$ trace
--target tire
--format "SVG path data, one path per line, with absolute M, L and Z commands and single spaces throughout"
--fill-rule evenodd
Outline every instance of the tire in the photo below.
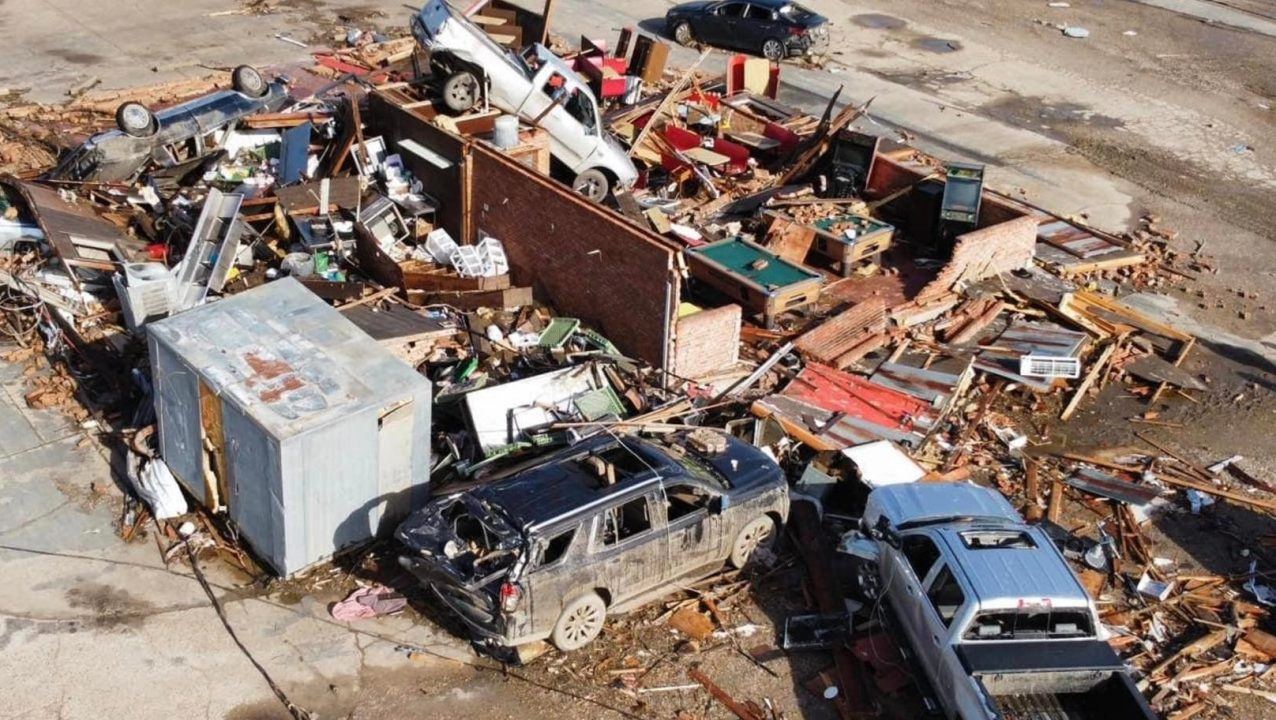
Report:
M 749 521 L 737 534 L 731 546 L 731 551 L 728 561 L 733 568 L 742 569 L 752 557 L 759 547 L 768 547 L 775 541 L 775 524 L 771 517 L 763 515 Z
M 881 581 L 877 566 L 869 562 L 859 559 L 855 559 L 854 570 L 855 589 L 860 599 L 870 602 L 874 602 L 881 596 Z
M 606 607 L 602 599 L 595 593 L 591 592 L 578 598 L 567 605 L 560 615 L 551 634 L 551 640 L 554 645 L 564 652 L 577 650 L 597 638 L 601 632 L 605 621 Z
M 137 102 L 130 101 L 122 104 L 116 110 L 115 117 L 117 126 L 122 132 L 135 137 L 146 137 L 154 133 L 159 128 L 156 118 L 146 106 Z
M 775 38 L 771 38 L 764 41 L 761 50 L 762 55 L 767 59 L 773 61 L 778 61 L 784 59 L 786 52 L 783 42 Z
M 268 83 L 258 70 L 248 65 L 240 65 L 231 72 L 232 86 L 236 91 L 253 98 L 260 98 L 265 96 L 269 89 Z
M 572 184 L 573 189 L 589 200 L 596 203 L 602 202 L 610 192 L 610 181 L 604 172 L 597 168 L 590 168 L 578 174 Z
M 671 36 L 680 44 L 686 46 L 693 46 L 696 42 L 691 26 L 688 21 L 680 21 L 672 27 Z
M 463 113 L 471 109 L 479 102 L 479 80 L 471 71 L 461 71 L 449 77 L 442 87 L 442 94 L 444 103 L 450 112 Z

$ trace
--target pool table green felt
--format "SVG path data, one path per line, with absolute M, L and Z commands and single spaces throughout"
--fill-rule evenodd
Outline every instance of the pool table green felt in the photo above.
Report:
M 805 270 L 774 255 L 737 240 L 725 240 L 695 249 L 697 253 L 725 267 L 733 273 L 766 287 L 783 287 L 820 277 L 817 273 Z M 750 266 L 758 259 L 766 260 L 766 266 L 759 270 Z

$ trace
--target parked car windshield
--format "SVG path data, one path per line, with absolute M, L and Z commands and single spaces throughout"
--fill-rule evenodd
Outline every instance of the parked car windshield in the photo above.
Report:
M 1090 637 L 1094 635 L 1089 612 L 1084 609 L 1034 608 L 986 612 L 976 616 L 967 629 L 963 637 L 965 641 L 1044 639 L 1056 639 Z

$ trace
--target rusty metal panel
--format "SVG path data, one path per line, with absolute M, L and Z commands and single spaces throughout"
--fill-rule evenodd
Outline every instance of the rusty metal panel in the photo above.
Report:
M 1041 225 L 1038 231 L 1038 240 L 1049 244 L 1082 259 L 1088 259 L 1120 251 L 1124 249 L 1081 228 L 1061 220 Z
M 1108 498 L 1135 505 L 1143 506 L 1160 496 L 1161 490 L 1154 486 L 1136 484 L 1092 468 L 1079 467 L 1074 474 L 1064 479 L 1065 483 L 1080 490 L 1102 497 Z

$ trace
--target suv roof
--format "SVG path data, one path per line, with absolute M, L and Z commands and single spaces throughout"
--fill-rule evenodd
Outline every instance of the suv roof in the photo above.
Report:
M 602 434 L 552 455 L 544 462 L 517 475 L 482 486 L 471 491 L 474 496 L 501 507 L 514 523 L 521 527 L 542 524 L 577 511 L 605 497 L 611 497 L 653 482 L 656 472 L 662 471 L 666 475 L 675 470 L 673 460 L 655 445 L 635 437 L 626 437 L 619 440 Z M 605 455 L 616 468 L 615 483 L 610 485 L 600 484 L 600 479 L 583 461 L 592 455 Z

